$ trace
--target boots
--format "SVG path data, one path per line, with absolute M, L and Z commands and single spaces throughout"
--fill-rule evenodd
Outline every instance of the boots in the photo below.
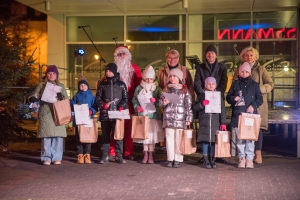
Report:
M 240 159 L 239 157 L 239 161 L 238 168 L 245 168 L 245 157 L 241 157 Z
M 78 156 L 77 163 L 80 164 L 84 164 L 84 155 L 82 154 L 78 154 Z
M 102 164 L 107 164 L 109 159 L 109 158 L 107 154 L 103 154 L 101 158 L 99 163 Z
M 255 153 L 256 158 L 254 162 L 258 164 L 262 164 L 262 159 L 261 150 L 256 150 Z
M 254 161 L 246 159 L 246 168 L 252 169 L 253 167 L 254 169 L 253 162 Z
M 148 160 L 148 152 L 147 151 L 143 151 L 144 153 L 144 157 L 141 163 L 144 164 L 146 164 Z
M 84 157 L 84 163 L 89 164 L 91 164 L 91 161 L 90 154 L 85 154 Z
M 149 151 L 148 154 L 148 164 L 153 164 L 154 163 L 153 156 L 153 152 Z
M 217 168 L 217 166 L 214 160 L 214 157 L 209 156 L 209 160 L 212 168 L 215 168 L 213 169 Z
M 207 155 L 204 155 L 203 158 L 203 164 L 205 168 L 210 169 L 212 167 L 210 163 L 209 159 Z

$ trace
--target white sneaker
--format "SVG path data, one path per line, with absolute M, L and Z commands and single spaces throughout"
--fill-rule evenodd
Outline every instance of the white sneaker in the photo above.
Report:
M 56 165 L 60 165 L 61 163 L 61 161 L 54 161 L 53 164 Z
M 45 160 L 43 163 L 43 165 L 50 165 L 52 163 L 48 160 Z

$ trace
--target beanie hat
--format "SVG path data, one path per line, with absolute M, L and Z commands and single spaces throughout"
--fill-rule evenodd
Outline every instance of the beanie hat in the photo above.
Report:
M 89 87 L 89 85 L 87 79 L 81 74 L 78 79 L 78 92 L 80 89 L 80 85 L 83 84 L 87 85 L 88 89 Z
M 244 62 L 241 66 L 240 64 L 239 71 L 240 74 L 242 71 L 246 71 L 250 73 L 251 75 L 251 67 L 249 63 L 248 62 Z
M 210 51 L 215 52 L 213 53 L 217 54 L 217 50 L 215 46 L 213 45 L 209 45 L 206 47 L 205 54 L 206 54 Z
M 58 77 L 58 75 L 59 75 L 57 67 L 54 65 L 49 65 L 46 70 L 45 74 L 47 75 L 47 73 L 52 72 L 56 73 Z
M 106 70 L 104 71 L 109 70 L 115 75 L 117 74 L 117 68 L 118 68 L 116 64 L 114 63 L 111 63 L 107 64 L 107 65 L 105 69 Z
M 143 73 L 143 79 L 145 79 L 150 78 L 155 79 L 155 71 L 151 65 L 147 67 L 146 68 Z
M 175 69 L 170 70 L 170 75 L 173 75 L 178 77 L 180 81 L 183 81 L 183 73 L 179 68 L 175 68 Z
M 209 77 L 205 79 L 205 87 L 208 83 L 213 82 L 214 82 L 216 86 L 216 79 L 213 77 Z

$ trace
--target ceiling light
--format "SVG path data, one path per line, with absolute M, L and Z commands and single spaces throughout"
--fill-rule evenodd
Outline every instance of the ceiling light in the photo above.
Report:
M 45 1 L 45 9 L 46 11 L 50 11 L 50 1 L 46 0 L 48 1 Z
M 182 3 L 182 7 L 186 9 L 188 8 L 188 0 L 183 0 Z

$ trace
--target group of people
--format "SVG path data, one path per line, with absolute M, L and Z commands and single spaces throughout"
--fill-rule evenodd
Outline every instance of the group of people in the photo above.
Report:
M 71 101 L 71 109 L 76 104 L 88 104 L 90 117 L 99 111 L 99 119 L 102 131 L 101 140 L 102 156 L 100 160 L 101 165 L 113 161 L 119 163 L 126 163 L 125 159 L 135 160 L 133 142 L 142 143 L 144 156 L 141 163 L 154 163 L 153 154 L 157 143 L 166 141 L 167 159 L 167 166 L 178 168 L 183 160 L 183 155 L 180 154 L 180 131 L 192 126 L 193 120 L 193 109 L 197 112 L 199 123 L 199 131 L 196 142 L 202 142 L 203 158 L 203 164 L 205 168 L 217 168 L 215 161 L 226 163 L 225 158 L 215 159 L 214 155 L 215 131 L 220 130 L 226 130 L 225 93 L 228 79 L 226 66 L 218 62 L 217 55 L 217 48 L 213 45 L 208 45 L 205 52 L 206 61 L 196 66 L 196 72 L 194 82 L 187 67 L 180 65 L 179 61 L 180 55 L 178 51 L 173 48 L 166 53 L 166 65 L 156 73 L 152 66 L 148 66 L 142 74 L 139 67 L 131 62 L 131 54 L 126 46 L 117 46 L 114 55 L 114 63 L 107 64 L 105 70 L 105 76 L 97 82 L 97 91 L 95 96 L 91 93 L 87 79 L 82 78 L 78 82 L 78 91 Z M 231 104 L 232 110 L 231 124 L 232 130 L 232 138 L 237 138 L 238 117 L 242 112 L 257 113 L 261 115 L 262 120 L 261 129 L 267 129 L 267 116 L 268 107 L 266 95 L 273 87 L 273 82 L 265 68 L 258 63 L 258 51 L 252 47 L 246 47 L 240 55 L 244 62 L 236 71 L 230 88 L 226 97 L 226 101 Z M 61 164 L 63 149 L 62 138 L 67 136 L 65 126 L 56 126 L 53 119 L 53 111 L 52 104 L 40 100 L 47 82 L 63 87 L 59 95 L 68 98 L 65 86 L 58 81 L 58 71 L 55 65 L 47 67 L 45 80 L 38 85 L 29 100 L 33 102 L 40 101 L 38 133 L 37 137 L 42 139 L 41 161 L 44 165 Z M 109 118 L 108 111 L 121 111 L 128 108 L 131 115 L 148 116 L 149 120 L 148 139 L 131 139 L 132 120 L 125 120 L 124 145 L 122 140 L 115 140 L 113 135 L 117 120 Z M 235 139 L 238 152 L 239 161 L 238 168 L 253 168 L 254 153 L 257 163 L 262 163 L 261 151 L 262 145 L 262 132 L 260 132 L 258 141 L 242 140 Z M 91 163 L 90 153 L 91 149 L 91 144 L 80 142 L 78 128 L 74 120 L 77 151 L 77 163 Z M 210 103 L 205 97 L 205 91 L 221 91 L 221 113 L 205 113 L 205 107 Z M 150 101 L 155 106 L 156 110 L 148 114 L 141 106 L 137 96 L 146 93 L 151 93 Z M 179 95 L 180 102 L 174 103 L 168 99 L 167 93 Z M 242 107 L 236 105 L 241 98 L 246 102 Z

